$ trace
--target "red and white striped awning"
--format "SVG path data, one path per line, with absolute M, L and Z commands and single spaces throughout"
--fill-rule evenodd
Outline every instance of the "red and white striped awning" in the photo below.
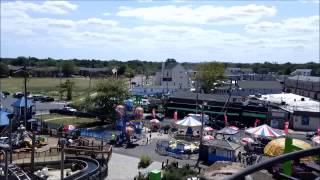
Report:
M 286 135 L 281 130 L 275 129 L 265 124 L 260 126 L 254 128 L 250 128 L 245 131 L 245 132 L 254 136 L 273 137 L 274 138 Z

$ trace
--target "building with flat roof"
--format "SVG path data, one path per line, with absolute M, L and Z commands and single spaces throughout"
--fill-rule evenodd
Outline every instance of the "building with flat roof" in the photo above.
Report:
M 283 116 L 283 118 L 271 119 L 271 125 L 275 124 L 279 125 L 281 123 L 285 120 L 289 120 L 290 124 L 290 127 L 296 130 L 303 130 L 308 131 L 315 130 L 320 127 L 320 102 L 306 97 L 290 93 L 283 93 L 279 94 L 262 95 L 259 99 L 263 101 L 267 104 L 271 106 L 277 107 L 289 113 L 289 116 Z
M 291 75 L 297 75 L 306 76 L 310 76 L 312 71 L 312 69 L 297 69 L 290 74 Z
M 297 94 L 299 95 L 308 97 L 313 99 L 320 100 L 320 77 L 312 76 L 304 76 L 296 75 L 298 76 L 288 77 L 284 82 L 284 86 L 285 92 Z
M 226 95 L 230 93 L 232 94 L 230 95 L 241 96 L 245 96 L 259 94 L 274 94 L 281 93 L 283 89 L 282 84 L 278 81 L 239 81 L 235 80 L 237 81 L 232 81 L 232 84 L 224 84 L 215 88 L 214 92 L 215 94 Z
M 211 117 L 211 119 L 223 121 L 225 112 L 228 117 L 228 122 L 233 123 L 241 123 L 248 127 L 253 126 L 256 119 L 260 119 L 261 123 L 266 122 L 268 117 L 268 108 L 263 105 L 263 101 L 257 100 L 249 100 L 244 97 L 238 96 L 221 95 L 213 94 L 209 94 L 186 92 L 175 92 L 168 97 L 166 108 L 166 115 L 172 117 L 175 111 L 178 111 L 178 116 L 183 117 L 190 113 L 201 113 L 202 109 L 199 105 L 206 103 L 203 107 L 204 107 L 203 112 Z

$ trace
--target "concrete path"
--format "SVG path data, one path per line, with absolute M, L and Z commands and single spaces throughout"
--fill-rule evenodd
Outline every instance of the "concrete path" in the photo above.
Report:
M 161 169 L 161 163 L 159 162 L 153 162 L 148 168 L 144 169 L 138 169 L 138 164 L 140 160 L 139 158 L 115 153 L 112 153 L 112 156 L 110 161 L 108 165 L 109 169 L 109 174 L 106 180 L 133 180 L 136 175 L 138 175 L 139 171 L 143 173 L 156 169 Z

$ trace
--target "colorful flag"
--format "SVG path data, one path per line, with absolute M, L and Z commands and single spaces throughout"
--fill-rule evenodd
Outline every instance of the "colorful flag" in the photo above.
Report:
M 258 119 L 256 119 L 254 125 L 254 127 L 257 127 L 258 124 L 260 124 L 260 120 Z
M 174 120 L 177 121 L 178 119 L 178 114 L 176 110 L 174 113 Z
M 289 122 L 287 120 L 285 123 L 284 133 L 287 135 L 288 134 Z
M 228 122 L 227 121 L 227 112 L 225 110 L 224 117 L 225 126 L 227 126 Z

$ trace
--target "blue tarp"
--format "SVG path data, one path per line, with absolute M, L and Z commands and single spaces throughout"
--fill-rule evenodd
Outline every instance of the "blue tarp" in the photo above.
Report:
M 25 107 L 25 97 L 23 97 L 19 99 L 11 105 L 14 107 Z M 27 100 L 27 107 L 29 107 L 33 105 L 33 103 L 29 100 Z
M 0 126 L 4 126 L 9 125 L 9 119 L 7 115 L 10 114 L 0 109 Z

